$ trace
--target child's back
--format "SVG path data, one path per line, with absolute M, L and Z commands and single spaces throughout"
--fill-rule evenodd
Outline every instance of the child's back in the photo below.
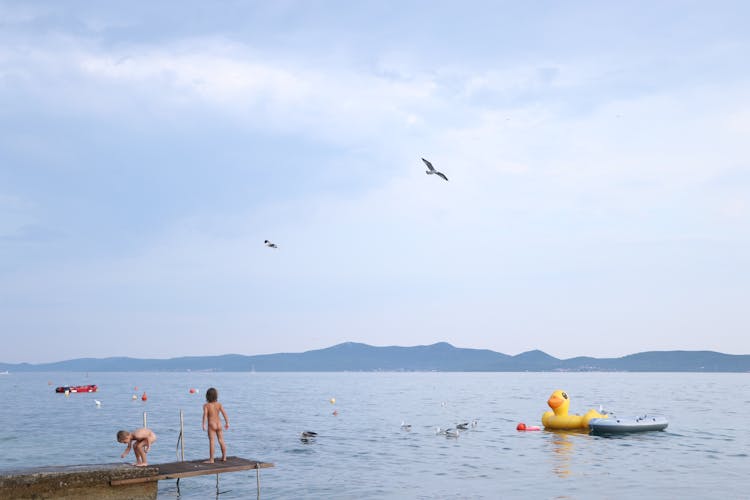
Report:
M 208 428 L 215 431 L 221 432 L 221 422 L 219 414 L 224 411 L 221 403 L 217 402 L 208 402 L 204 404 L 204 412 L 206 416 L 207 424 Z

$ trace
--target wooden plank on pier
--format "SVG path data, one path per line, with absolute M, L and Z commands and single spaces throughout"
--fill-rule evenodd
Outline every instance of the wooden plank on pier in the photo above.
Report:
M 230 456 L 223 462 L 218 460 L 211 464 L 207 463 L 203 460 L 176 462 L 148 466 L 148 469 L 156 469 L 158 473 L 149 476 L 117 480 L 113 480 L 109 483 L 113 486 L 155 481 L 166 479 L 176 479 L 180 478 L 251 470 L 274 467 L 273 463 L 262 462 L 246 459 L 240 457 Z

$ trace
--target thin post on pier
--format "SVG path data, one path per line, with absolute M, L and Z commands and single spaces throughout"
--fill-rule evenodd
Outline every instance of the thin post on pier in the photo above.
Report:
M 147 413 L 145 410 L 143 413 L 143 427 L 146 428 L 147 428 Z
M 260 484 L 260 471 L 261 465 L 260 463 L 256 463 L 255 470 L 256 468 L 256 474 L 257 494 L 257 499 L 259 500 L 260 498 L 260 493 L 261 489 Z
M 184 425 L 183 412 L 181 409 L 179 413 L 180 419 L 180 441 L 181 457 L 181 461 L 185 461 L 184 452 Z

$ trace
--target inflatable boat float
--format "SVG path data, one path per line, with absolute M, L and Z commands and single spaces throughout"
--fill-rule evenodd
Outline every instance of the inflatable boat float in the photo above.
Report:
M 667 419 L 663 416 L 651 415 L 645 415 L 634 417 L 617 417 L 611 414 L 608 418 L 594 418 L 589 421 L 589 428 L 591 433 L 600 435 L 605 434 L 616 434 L 651 431 L 660 431 L 666 429 L 668 425 Z
M 55 392 L 58 393 L 84 393 L 97 392 L 98 388 L 94 383 L 90 385 L 72 386 L 62 386 L 56 387 Z

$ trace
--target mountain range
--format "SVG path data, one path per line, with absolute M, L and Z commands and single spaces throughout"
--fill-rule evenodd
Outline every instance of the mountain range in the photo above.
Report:
M 181 357 L 166 359 L 142 359 L 123 357 L 97 358 L 82 358 L 49 363 L 36 364 L 22 363 L 18 364 L 0 363 L 0 371 L 17 372 L 41 372 L 64 371 L 92 372 L 127 371 L 256 371 L 279 372 L 394 371 L 486 372 L 555 371 L 620 371 L 643 372 L 750 372 L 750 355 L 733 355 L 710 351 L 652 351 L 633 354 L 617 358 L 576 357 L 568 359 L 558 359 L 539 350 L 533 350 L 513 356 L 485 349 L 458 348 L 444 341 L 430 345 L 405 347 L 395 346 L 378 347 L 360 343 L 346 342 L 331 347 L 299 353 L 284 353 L 257 355 L 230 354 L 215 356 Z

